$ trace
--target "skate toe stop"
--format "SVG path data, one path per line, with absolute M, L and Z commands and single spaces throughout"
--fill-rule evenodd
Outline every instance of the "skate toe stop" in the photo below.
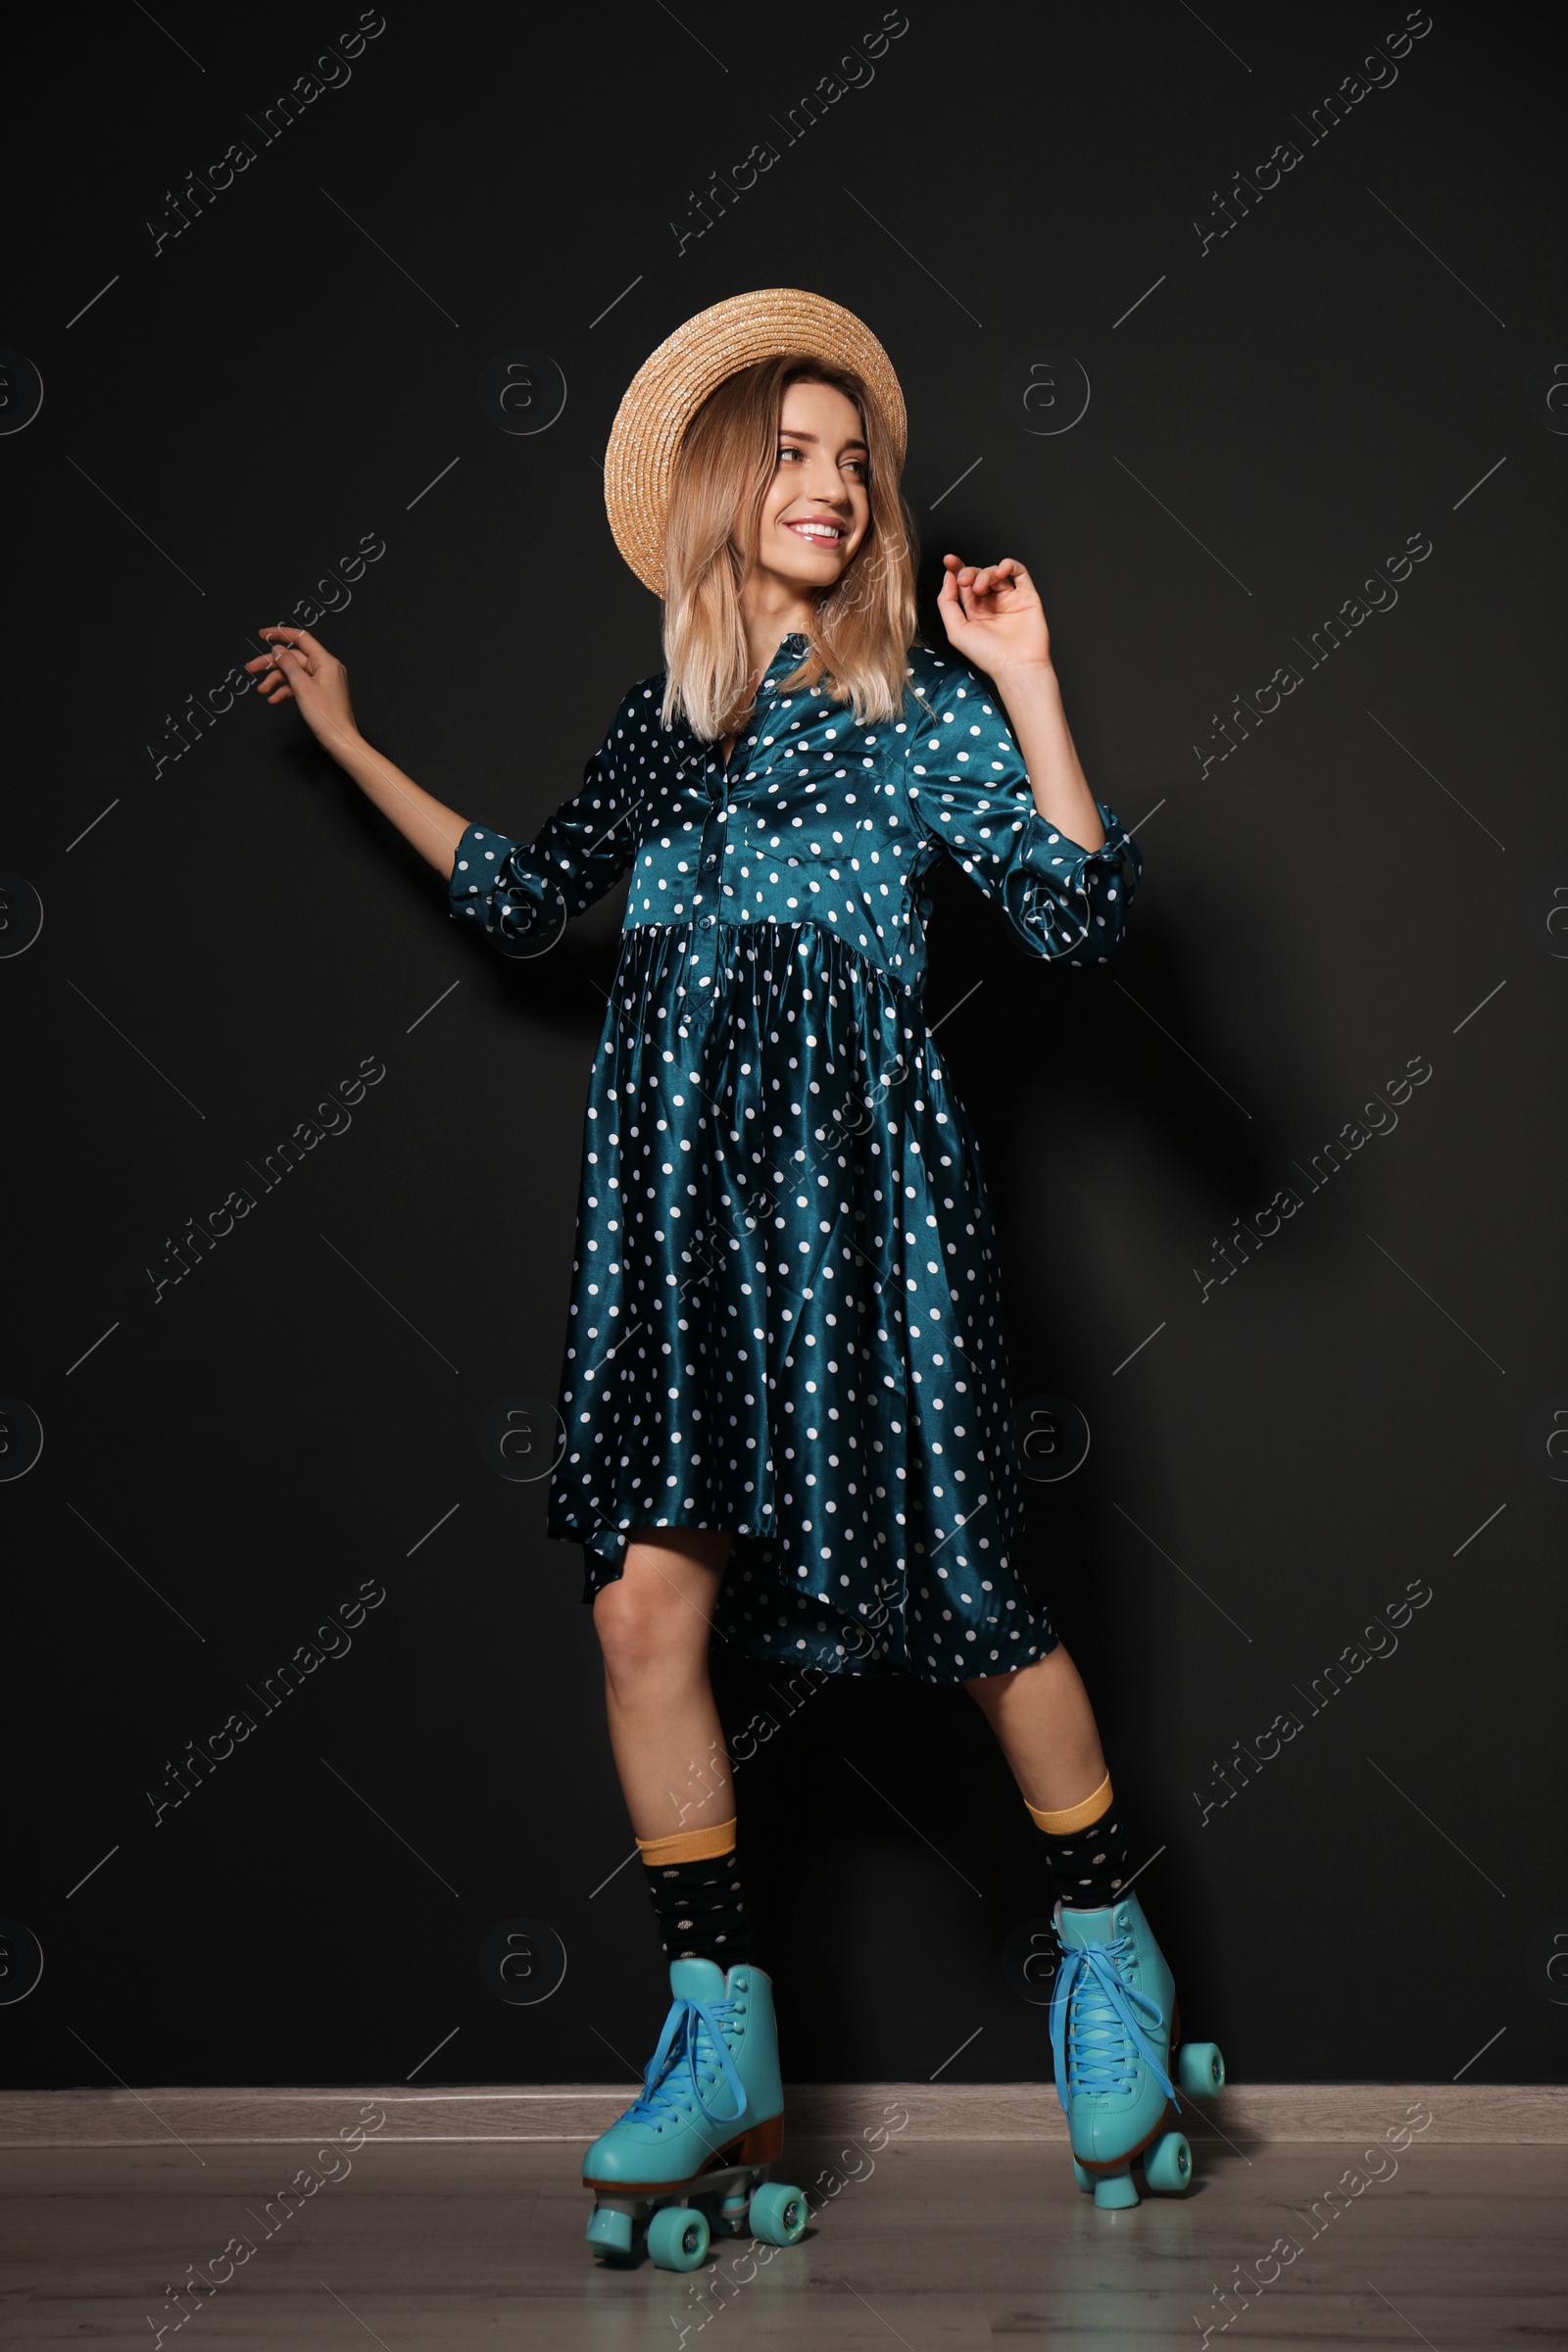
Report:
M 1096 2180 L 1094 2197 L 1097 2208 L 1118 2210 L 1137 2206 L 1140 2200 L 1128 2169 L 1124 2166 L 1120 2172 L 1102 2176 Z

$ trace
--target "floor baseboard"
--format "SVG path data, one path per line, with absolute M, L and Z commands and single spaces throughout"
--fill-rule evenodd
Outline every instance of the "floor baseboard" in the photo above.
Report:
M 161 2145 L 172 2138 L 195 2143 L 304 2143 L 363 2123 L 379 2137 L 401 2141 L 556 2141 L 585 2143 L 607 2128 L 633 2096 L 634 2085 L 582 2084 L 541 2087 L 153 2088 L 143 2091 L 90 2089 L 0 2092 L 0 2147 Z M 1237 2141 L 1349 2141 L 1382 2136 L 1419 2105 L 1433 2118 L 1422 2133 L 1432 2141 L 1568 2144 L 1568 2085 L 1295 2084 L 1229 2085 L 1220 2102 L 1183 2103 L 1184 2119 L 1195 2136 L 1215 2132 Z M 892 2126 L 901 2136 L 931 2140 L 1062 2140 L 1066 2126 L 1051 2082 L 993 2084 L 878 2083 L 789 2086 L 785 2108 L 791 2133 L 858 2136 Z

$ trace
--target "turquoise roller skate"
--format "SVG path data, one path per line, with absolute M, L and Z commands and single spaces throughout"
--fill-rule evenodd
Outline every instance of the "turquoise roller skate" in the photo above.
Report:
M 783 2148 L 783 2104 L 771 1982 L 765 1973 L 744 1962 L 724 1973 L 710 1958 L 679 1958 L 670 1963 L 671 2004 L 639 2099 L 586 2151 L 582 2176 L 595 2200 L 585 2236 L 597 2255 L 610 2259 L 631 2257 L 640 2230 L 656 2267 L 682 2272 L 701 2267 L 713 2234 L 742 2232 L 782 2247 L 800 2239 L 808 2217 L 805 2192 L 767 2179 Z
M 1127 1893 L 1106 1909 L 1083 1910 L 1057 1904 L 1054 1921 L 1063 1958 L 1050 2008 L 1056 2091 L 1068 2118 L 1075 2178 L 1100 2208 L 1127 2208 L 1140 2202 L 1129 2166 L 1139 2158 L 1151 2192 L 1182 2193 L 1192 2183 L 1193 2162 L 1187 2135 L 1169 2126 L 1181 2109 L 1170 2072 L 1175 2052 L 1176 2078 L 1188 2097 L 1218 2094 L 1226 2076 L 1218 2046 L 1208 2042 L 1181 2044 L 1173 1979 L 1135 1895 Z

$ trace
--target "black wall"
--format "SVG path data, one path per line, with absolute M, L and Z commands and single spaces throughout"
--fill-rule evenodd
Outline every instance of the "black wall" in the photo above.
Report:
M 1040 579 L 1086 769 L 1139 834 L 1147 868 L 1129 945 L 1102 972 L 1031 965 L 958 881 L 941 894 L 930 1009 L 982 1139 L 1006 1258 L 1015 1393 L 1076 1404 L 1093 1442 L 1073 1475 L 1030 1489 L 1032 1568 L 1091 1684 L 1117 1784 L 1156 1860 L 1141 1884 L 1199 2031 L 1248 2079 L 1560 2080 L 1568 2041 L 1562 1706 L 1562 1106 L 1568 858 L 1560 776 L 1568 390 L 1560 141 L 1546 17 L 1532 9 L 910 9 L 878 55 L 879 10 L 514 13 L 396 1 L 361 47 L 352 6 L 260 18 L 166 3 L 96 20 L 46 12 L 14 35 L 1 484 L 8 553 L 7 1316 L 8 1779 L 0 2064 L 12 2083 L 606 2080 L 647 2057 L 664 1992 L 608 1750 L 579 1553 L 544 1542 L 544 1488 L 498 1477 L 478 1434 L 499 1399 L 556 1392 L 585 1087 L 620 909 L 604 906 L 543 961 L 508 965 L 457 933 L 433 877 L 284 714 L 222 687 L 259 626 L 324 601 L 370 739 L 464 813 L 525 835 L 570 791 L 623 686 L 658 665 L 657 609 L 613 552 L 598 470 L 618 395 L 652 346 L 698 308 L 754 285 L 804 284 L 864 315 L 902 372 L 926 558 L 1020 556 Z M 1045 2023 L 1004 1962 L 1049 1906 L 1013 1784 L 962 1692 L 849 1680 L 807 1698 L 723 1656 L 726 1724 L 773 1723 L 738 1771 L 745 1855 L 796 2079 L 1048 2076 Z M 382 1595 L 272 1714 L 248 1695 L 366 1586 Z M 525 351 L 540 420 L 559 368 L 567 398 L 548 430 L 502 431 L 480 376 Z M 271 1192 L 263 1156 L 359 1072 L 379 1074 Z M 176 1806 L 165 1770 L 242 1709 L 256 1726 Z M 244 1186 L 257 1202 L 177 1283 L 167 1246 Z M 704 229 L 694 194 L 770 141 L 777 158 Z M 792 140 L 787 111 L 857 45 L 858 80 Z M 492 1930 L 533 1938 L 514 2002 L 479 1966 Z M 342 61 L 285 129 L 266 110 L 331 47 Z

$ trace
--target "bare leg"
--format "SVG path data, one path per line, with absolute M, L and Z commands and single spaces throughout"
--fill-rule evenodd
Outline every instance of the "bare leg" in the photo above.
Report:
M 710 1681 L 708 1659 L 711 1618 L 733 1537 L 718 1531 L 642 1529 L 628 1543 L 623 1576 L 598 1592 L 593 1616 L 605 1662 L 607 1708 L 612 1751 L 635 1837 L 649 1839 L 719 1824 L 734 1817 L 734 1800 L 727 1751 Z
M 1044 1811 L 1066 1810 L 1091 1795 L 1106 1777 L 1106 1767 L 1088 1694 L 1075 1665 L 1060 1642 L 1043 1658 L 1014 1672 L 969 1680 L 964 1685 L 986 1715 L 1027 1802 Z

